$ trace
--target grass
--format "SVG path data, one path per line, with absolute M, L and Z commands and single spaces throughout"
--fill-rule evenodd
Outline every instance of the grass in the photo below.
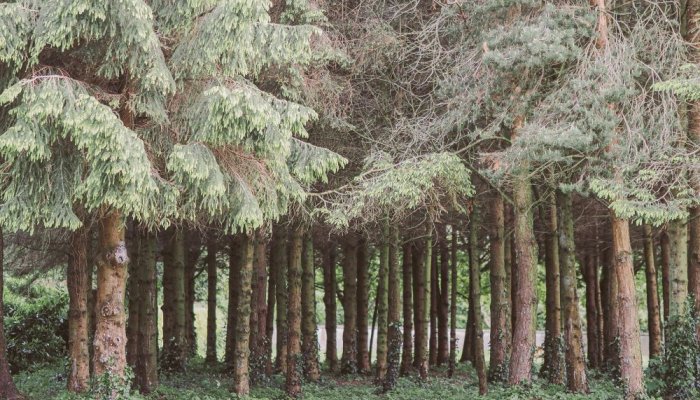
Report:
M 427 382 L 421 382 L 412 377 L 400 379 L 396 388 L 393 392 L 383 395 L 378 394 L 371 377 L 362 376 L 340 377 L 326 374 L 318 384 L 304 384 L 304 399 L 352 400 L 369 399 L 386 399 L 407 400 L 422 399 L 449 400 L 482 398 L 486 399 L 529 400 L 601 400 L 622 399 L 621 390 L 610 380 L 594 377 L 591 381 L 591 394 L 577 395 L 567 393 L 563 387 L 550 385 L 537 380 L 529 387 L 512 388 L 499 385 L 491 385 L 489 393 L 486 397 L 479 397 L 476 379 L 473 369 L 467 365 L 461 364 L 454 378 L 446 378 L 444 369 L 436 369 L 432 378 Z M 230 393 L 231 377 L 220 367 L 211 367 L 204 364 L 201 359 L 196 359 L 190 365 L 186 373 L 161 376 L 161 385 L 157 391 L 145 398 L 149 400 L 210 400 L 239 399 L 236 395 Z M 73 400 L 95 398 L 87 396 L 78 396 L 65 391 L 66 381 L 65 368 L 59 364 L 20 374 L 16 378 L 16 382 L 21 391 L 32 400 L 54 399 L 59 400 Z M 265 385 L 252 388 L 250 399 L 284 399 L 284 377 L 275 374 Z M 132 395 L 129 399 L 144 399 L 141 395 Z

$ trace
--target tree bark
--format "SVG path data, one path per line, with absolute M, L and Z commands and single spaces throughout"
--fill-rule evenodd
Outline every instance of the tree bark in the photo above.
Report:
M 68 350 L 70 362 L 70 370 L 67 385 L 69 391 L 77 393 L 85 392 L 89 387 L 90 374 L 89 331 L 88 297 L 91 291 L 87 256 L 90 237 L 90 229 L 83 226 L 71 234 L 71 250 L 68 263 L 67 282 L 69 297 L 69 333 Z M 4 351 L 4 344 L 0 351 Z M 0 398 L 4 393 L 0 391 Z
M 479 253 L 478 240 L 478 229 L 480 221 L 480 217 L 478 213 L 478 208 L 474 207 L 470 217 L 469 250 L 469 307 L 473 310 L 474 326 L 473 347 L 474 363 L 477 373 L 479 384 L 479 394 L 484 395 L 488 392 L 488 388 L 484 353 L 483 336 L 481 314 L 481 293 Z
M 489 380 L 493 382 L 504 382 L 507 378 L 508 343 L 510 342 L 510 331 L 508 321 L 510 317 L 508 312 L 510 300 L 506 286 L 506 273 L 504 235 L 504 208 L 503 199 L 499 194 L 490 202 L 492 221 L 490 225 L 491 229 L 490 238 L 490 277 L 491 299 L 490 311 L 491 315 Z M 457 275 L 455 270 L 452 275 Z
M 572 199 L 570 194 L 559 192 L 558 199 L 561 215 L 559 233 L 560 237 L 559 244 L 561 272 L 561 287 L 563 310 L 565 355 L 566 367 L 566 381 L 568 390 L 575 393 L 589 393 L 588 381 L 586 373 L 581 324 L 577 291 L 576 259 L 574 231 L 574 221 L 572 211 Z M 556 201 L 554 207 L 556 208 Z
M 670 239 L 667 230 L 663 230 L 660 236 L 661 259 L 662 273 L 662 281 L 663 313 L 664 322 L 667 322 L 670 312 L 669 308 L 670 300 L 670 276 L 671 250 Z
M 338 369 L 337 344 L 336 332 L 337 328 L 336 284 L 336 249 L 334 243 L 329 242 L 323 252 L 324 292 L 323 298 L 325 307 L 326 346 L 326 361 L 331 372 L 336 372 Z
M 421 354 L 417 357 L 419 361 L 419 378 L 424 381 L 427 380 L 429 371 L 429 358 L 428 340 L 430 321 L 430 312 L 432 280 L 431 277 L 432 265 L 432 239 L 431 234 L 429 231 L 425 243 L 425 255 L 423 269 L 423 286 L 421 324 L 421 336 L 423 337 L 421 350 Z
M 644 256 L 645 264 L 646 286 L 649 340 L 649 358 L 655 358 L 661 354 L 661 328 L 659 304 L 658 292 L 657 273 L 655 263 L 655 254 L 651 225 L 644 225 Z
M 303 338 L 302 348 L 304 360 L 304 376 L 308 381 L 315 382 L 320 379 L 319 354 L 316 316 L 315 293 L 315 266 L 313 240 L 311 235 L 308 231 L 304 237 L 302 264 L 302 340 Z
M 370 369 L 369 344 L 368 338 L 369 334 L 368 320 L 369 312 L 369 247 L 367 242 L 364 238 L 359 241 L 357 249 L 357 292 L 356 296 L 357 304 L 357 329 L 358 333 L 357 344 L 357 356 L 358 368 L 360 373 L 368 373 Z
M 388 316 L 388 293 L 389 245 L 389 232 L 388 227 L 384 227 L 382 233 L 382 242 L 380 245 L 380 250 L 377 293 L 377 305 L 376 309 L 377 321 L 377 349 L 376 366 L 377 364 L 376 377 L 378 382 L 383 382 L 387 369 L 388 343 L 388 331 L 389 327 Z
M 188 360 L 191 356 L 196 356 L 198 351 L 197 347 L 194 306 L 195 300 L 195 280 L 198 260 L 201 253 L 201 245 L 198 235 L 190 235 L 188 231 L 187 237 L 191 240 L 185 239 L 186 258 L 185 271 L 185 323 L 186 345 L 186 352 Z
M 265 357 L 266 361 L 265 368 L 265 375 L 269 377 L 274 373 L 272 358 L 272 340 L 274 332 L 275 313 L 276 295 L 276 272 L 272 264 L 268 262 L 269 266 L 268 271 L 267 300 L 267 308 L 265 322 L 265 333 L 266 337 L 265 350 Z M 270 255 L 272 252 L 272 242 L 270 242 Z
M 185 304 L 185 259 L 184 236 L 181 229 L 173 229 L 167 240 L 163 280 L 163 337 L 162 368 L 167 371 L 184 371 L 188 353 L 185 320 L 186 309 Z
M 302 363 L 301 344 L 301 327 L 302 323 L 301 319 L 302 307 L 302 256 L 303 234 L 302 229 L 298 227 L 292 230 L 290 237 L 290 245 L 288 269 L 288 304 L 287 311 L 288 333 L 288 347 L 285 389 L 287 396 L 294 398 L 301 397 L 302 392 L 301 381 L 302 377 L 301 372 L 303 367 Z
M 597 315 L 600 311 L 597 306 L 597 286 L 598 282 L 597 275 L 597 267 L 595 261 L 595 257 L 590 254 L 586 254 L 584 261 L 584 277 L 586 285 L 586 298 L 587 346 L 589 366 L 592 368 L 599 368 L 601 364 L 600 353 L 601 339 L 599 336 L 600 328 L 598 325 L 599 320 Z
M 431 250 L 430 291 L 431 291 L 430 304 L 430 325 L 429 348 L 429 365 L 437 365 L 438 351 L 438 311 L 440 294 L 439 289 L 439 266 L 438 262 L 439 248 L 437 244 L 438 237 L 433 243 Z
M 268 273 L 267 275 L 266 242 L 265 234 L 260 231 L 256 236 L 254 247 L 254 262 L 252 306 L 253 313 L 251 317 L 251 362 L 252 382 L 255 383 L 261 380 L 261 377 L 268 376 L 267 372 L 269 368 L 270 361 L 267 350 L 270 339 L 267 335 L 267 322 L 268 304 L 266 300 Z
M 413 284 L 412 291 L 414 302 L 413 318 L 414 332 L 413 367 L 418 369 L 423 357 L 424 342 L 427 348 L 427 337 L 423 336 L 423 318 L 425 302 L 425 292 L 424 288 L 425 282 L 425 259 L 423 246 L 415 241 L 411 247 L 412 267 L 412 276 Z
M 124 305 L 128 258 L 124 236 L 124 227 L 121 213 L 113 210 L 106 213 L 101 219 L 100 240 L 101 255 L 98 260 L 96 304 L 96 326 L 94 342 L 94 373 L 98 380 L 103 374 L 107 374 L 111 377 L 123 378 L 126 365 L 126 341 Z
M 456 338 L 457 315 L 457 260 L 458 232 L 453 225 L 452 228 L 451 236 L 450 257 L 450 310 L 450 348 L 448 373 L 448 377 L 452 377 L 455 371 L 456 365 L 457 337 Z M 496 344 L 492 341 L 492 347 Z
M 3 300 L 4 288 L 4 236 L 0 227 L 0 399 L 15 400 L 19 400 L 25 398 L 17 389 L 11 376 L 7 356 L 7 349 L 4 331 L 4 304 Z
M 129 272 L 127 280 L 127 294 L 128 312 L 126 332 L 127 336 L 127 347 L 126 351 L 127 357 L 127 364 L 138 373 L 137 368 L 138 353 L 139 345 L 138 341 L 139 321 L 139 310 L 138 305 L 140 302 L 139 296 L 140 292 L 138 285 L 139 284 L 137 272 L 140 268 L 140 258 L 139 260 L 140 244 L 139 235 L 134 228 L 129 238 L 128 250 L 130 255 Z
M 637 306 L 635 296 L 634 273 L 628 220 L 617 218 L 611 210 L 613 242 L 614 266 L 618 289 L 618 319 L 619 341 L 620 373 L 621 380 L 626 386 L 627 398 L 639 398 L 644 392 L 639 322 L 637 316 Z
M 604 339 L 604 358 L 607 370 L 611 372 L 614 377 L 619 377 L 619 362 L 620 364 L 618 339 L 619 335 L 619 318 L 618 311 L 619 307 L 618 296 L 618 282 L 616 276 L 616 264 L 614 260 L 614 254 L 611 249 L 607 249 L 604 253 L 603 278 L 603 292 L 604 328 L 605 332 Z
M 388 341 L 387 370 L 383 382 L 383 390 L 386 392 L 391 390 L 395 387 L 399 372 L 399 367 L 401 352 L 401 345 L 402 335 L 401 330 L 400 281 L 399 264 L 398 241 L 399 241 L 398 230 L 394 228 L 390 228 L 389 236 L 388 261 L 388 276 L 387 280 L 388 286 Z
M 217 259 L 217 243 L 213 236 L 208 238 L 206 262 L 207 268 L 207 338 L 206 363 L 210 364 L 214 364 L 218 362 L 217 351 L 217 322 L 216 318 L 217 304 Z
M 536 303 L 535 282 L 537 255 L 536 242 L 534 233 L 532 207 L 533 209 L 532 190 L 530 185 L 529 168 L 525 167 L 514 176 L 513 198 L 515 219 L 514 224 L 514 241 L 513 246 L 517 255 L 514 265 L 513 283 L 517 281 L 515 289 L 515 303 L 513 309 L 514 318 L 512 343 L 512 354 L 509 365 L 510 369 L 509 384 L 514 385 L 531 382 L 531 375 L 533 356 L 533 351 L 535 347 L 535 311 Z
M 685 313 L 685 308 L 688 291 L 688 265 L 687 226 L 685 221 L 675 220 L 668 223 L 668 233 L 670 244 L 671 253 L 669 269 L 669 317 L 680 316 Z
M 252 291 L 253 259 L 254 251 L 254 241 L 249 234 L 242 234 L 240 238 L 238 257 L 240 257 L 236 262 L 239 271 L 237 284 L 238 299 L 236 311 L 235 342 L 235 353 L 233 375 L 234 386 L 233 391 L 239 396 L 248 396 L 250 389 L 249 364 L 250 350 L 250 326 Z
M 413 322 L 413 284 L 412 280 L 413 274 L 413 264 L 412 247 L 410 243 L 405 243 L 402 247 L 402 271 L 403 285 L 402 289 L 403 327 L 403 338 L 401 360 L 400 375 L 404 376 L 410 373 L 413 363 L 413 331 L 414 327 Z
M 235 235 L 230 239 L 229 248 L 229 279 L 228 298 L 227 321 L 227 327 L 225 343 L 225 355 L 224 360 L 227 369 L 232 370 L 235 368 L 236 356 L 235 352 L 236 350 L 237 315 L 240 297 L 239 286 L 241 267 L 240 261 L 242 260 L 242 240 L 240 235 Z
M 138 371 L 136 381 L 141 393 L 148 394 L 157 388 L 159 382 L 158 375 L 158 348 L 157 337 L 158 329 L 157 316 L 156 259 L 157 239 L 154 232 L 147 231 L 141 233 L 140 244 L 140 267 L 138 271 L 140 293 L 139 298 L 139 325 L 138 340 L 139 346 L 137 367 Z
M 282 374 L 286 374 L 287 358 L 288 351 L 287 340 L 288 335 L 287 330 L 288 326 L 287 321 L 287 306 L 288 302 L 287 279 L 288 265 L 287 254 L 286 231 L 281 225 L 276 225 L 273 230 L 273 237 L 271 245 L 271 253 L 270 266 L 275 269 L 276 283 L 275 281 L 277 314 L 276 323 L 277 330 L 276 341 L 276 367 Z
M 551 384 L 564 384 L 564 361 L 561 346 L 562 342 L 561 295 L 561 283 L 563 279 L 560 275 L 560 262 L 559 229 L 558 224 L 556 195 L 551 195 L 548 207 L 548 230 L 545 243 L 546 309 L 544 352 L 544 360 L 542 371 Z
M 343 344 L 341 364 L 341 372 L 345 374 L 353 374 L 357 372 L 358 364 L 357 339 L 358 334 L 357 313 L 357 276 L 358 262 L 357 258 L 358 248 L 356 239 L 350 236 L 345 239 L 343 245 L 343 303 L 344 320 L 343 339 Z

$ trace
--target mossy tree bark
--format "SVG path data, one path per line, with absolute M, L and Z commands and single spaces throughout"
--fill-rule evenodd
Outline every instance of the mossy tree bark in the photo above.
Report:
M 285 390 L 288 397 L 295 398 L 301 397 L 302 391 L 302 381 L 303 359 L 301 346 L 302 312 L 302 259 L 303 233 L 301 228 L 296 227 L 291 230 L 288 272 L 288 304 L 287 311 L 288 333 L 288 347 Z
M 125 242 L 123 217 L 119 211 L 111 210 L 103 215 L 100 222 L 100 240 L 101 255 L 98 261 L 96 302 L 96 326 L 94 342 L 94 373 L 97 380 L 105 373 L 112 377 L 123 377 L 126 366 L 126 347 L 125 314 L 124 305 L 128 262 L 128 258 Z
M 157 388 L 159 382 L 158 373 L 158 348 L 157 335 L 158 331 L 157 314 L 156 262 L 157 240 L 156 234 L 150 231 L 141 232 L 140 243 L 140 267 L 138 271 L 139 285 L 139 326 L 138 339 L 139 349 L 138 354 L 136 382 L 142 394 L 148 394 Z
M 307 232 L 303 238 L 302 273 L 302 305 L 302 347 L 304 375 L 305 379 L 312 382 L 317 382 L 320 378 L 318 339 L 316 316 L 315 289 L 315 265 L 313 239 L 310 232 Z
M 356 296 L 357 306 L 357 329 L 358 333 L 357 340 L 357 360 L 359 372 L 367 374 L 370 370 L 369 343 L 369 279 L 369 245 L 366 239 L 363 238 L 359 240 L 357 251 L 357 292 Z
M 490 337 L 490 354 L 489 379 L 493 382 L 502 382 L 507 379 L 508 345 L 511 333 L 508 322 L 510 318 L 509 313 L 510 296 L 506 286 L 506 274 L 504 236 L 504 209 L 503 198 L 497 194 L 491 203 L 490 262 L 489 266 L 490 272 L 491 304 L 490 309 L 491 318 Z M 453 295 L 453 305 L 456 300 L 456 294 Z M 452 275 L 457 275 L 455 270 Z
M 209 364 L 214 364 L 218 361 L 217 352 L 217 323 L 216 319 L 217 303 L 217 285 L 218 281 L 217 258 L 217 242 L 211 233 L 207 243 L 207 255 L 205 260 L 207 269 L 207 332 L 206 355 L 205 361 Z
M 414 315 L 414 354 L 413 367 L 420 368 L 424 359 L 427 366 L 427 361 L 428 339 L 427 335 L 429 327 L 424 319 L 424 315 L 428 315 L 429 320 L 429 308 L 426 304 L 426 292 L 425 288 L 426 282 L 425 244 L 416 242 L 412 247 L 413 281 Z
M 414 327 L 413 322 L 413 284 L 412 280 L 413 274 L 413 265 L 412 246 L 408 242 L 402 245 L 402 300 L 403 322 L 403 338 L 401 360 L 400 375 L 404 376 L 408 374 L 412 368 L 413 362 L 413 331 Z
M 572 210 L 572 199 L 570 194 L 560 192 L 557 196 L 561 215 L 560 219 L 559 240 L 561 275 L 561 287 L 563 310 L 564 334 L 564 350 L 566 365 L 566 381 L 568 390 L 575 393 L 588 393 L 589 389 L 584 356 L 581 322 L 577 292 L 576 257 L 574 231 L 574 220 Z
M 556 197 L 553 193 L 549 198 L 547 206 L 548 215 L 547 222 L 548 226 L 545 242 L 545 265 L 546 299 L 544 358 L 542 372 L 549 382 L 555 384 L 562 384 L 564 380 L 564 361 L 561 347 L 562 341 L 561 296 L 560 255 L 558 218 Z
M 669 269 L 669 317 L 680 316 L 685 313 L 686 300 L 688 295 L 688 269 L 687 224 L 685 220 L 675 220 L 668 223 L 668 234 L 670 242 L 671 255 Z
M 480 395 L 485 395 L 488 391 L 487 377 L 484 353 L 483 335 L 481 313 L 481 282 L 480 277 L 481 273 L 479 260 L 478 231 L 480 220 L 480 216 L 477 207 L 474 207 L 470 218 L 469 237 L 469 307 L 473 309 L 474 323 L 473 349 L 474 357 L 474 363 L 477 373 L 479 384 L 479 391 Z
M 402 333 L 401 330 L 401 299 L 399 263 L 399 253 L 398 248 L 399 242 L 398 230 L 394 228 L 390 228 L 388 235 L 389 239 L 388 258 L 388 276 L 387 280 L 388 288 L 388 341 L 387 370 L 383 382 L 383 390 L 386 392 L 394 388 L 398 379 L 401 350 Z
M 288 299 L 287 284 L 287 272 L 288 268 L 287 251 L 287 240 L 286 229 L 281 225 L 276 225 L 273 229 L 273 236 L 271 246 L 270 266 L 274 271 L 275 275 L 276 305 L 277 309 L 276 318 L 276 327 L 277 331 L 276 338 L 276 366 L 279 371 L 284 374 L 287 366 L 287 303 Z
M 4 282 L 4 236 L 2 231 L 0 228 L 0 399 L 17 400 L 24 399 L 24 396 L 18 391 L 10 373 L 9 365 L 7 357 L 7 349 L 4 328 L 4 306 L 3 302 Z
M 336 287 L 337 283 L 336 274 L 336 247 L 334 243 L 329 241 L 323 251 L 323 276 L 324 292 L 323 299 L 325 307 L 326 348 L 326 362 L 330 371 L 335 373 L 338 369 L 337 342 L 337 337 L 336 333 L 337 329 L 337 316 Z
M 644 255 L 646 284 L 647 306 L 649 341 L 649 358 L 655 358 L 661 354 L 661 323 L 658 291 L 657 272 L 655 264 L 655 255 L 654 244 L 651 226 L 647 224 L 643 226 L 644 234 Z
M 69 255 L 67 277 L 67 282 L 69 297 L 69 333 L 68 350 L 70 362 L 70 370 L 67 385 L 69 391 L 77 393 L 85 392 L 89 387 L 90 374 L 89 329 L 88 297 L 91 290 L 88 274 L 92 271 L 88 268 L 88 260 L 87 256 L 90 240 L 90 229 L 84 226 L 72 233 L 71 238 L 71 251 Z
M 342 266 L 343 272 L 343 309 L 344 317 L 343 342 L 341 365 L 341 372 L 345 374 L 353 374 L 357 372 L 358 365 L 357 340 L 357 269 L 358 265 L 357 256 L 358 250 L 357 241 L 354 237 L 350 236 L 343 241 L 343 255 L 344 257 Z
M 380 244 L 380 249 L 377 291 L 376 293 L 377 299 L 376 303 L 377 325 L 377 334 L 376 377 L 378 382 L 382 381 L 386 375 L 388 350 L 388 286 L 389 252 L 389 236 L 388 227 L 384 227 L 382 231 L 382 241 Z
M 253 263 L 254 249 L 254 239 L 248 234 L 241 234 L 239 241 L 239 250 L 237 255 L 239 258 L 236 262 L 239 271 L 237 284 L 238 302 L 235 315 L 236 315 L 233 378 L 234 384 L 233 391 L 239 396 L 248 396 L 250 389 L 250 378 L 249 374 L 250 356 L 250 326 L 252 291 Z
M 164 259 L 163 292 L 163 346 L 161 367 L 167 371 L 184 371 L 188 355 L 187 338 L 185 318 L 186 311 L 185 300 L 185 251 L 183 230 L 174 228 L 167 237 L 166 252 Z

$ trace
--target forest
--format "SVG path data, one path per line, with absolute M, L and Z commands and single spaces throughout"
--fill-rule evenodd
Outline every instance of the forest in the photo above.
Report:
M 0 0 L 0 399 L 209 400 L 238 399 L 625 399 L 700 399 L 700 0 Z

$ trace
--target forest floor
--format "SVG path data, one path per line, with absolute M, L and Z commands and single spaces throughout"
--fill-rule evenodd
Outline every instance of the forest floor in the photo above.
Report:
M 591 394 L 579 395 L 568 394 L 564 387 L 547 384 L 541 381 L 535 381 L 529 388 L 511 388 L 498 385 L 491 385 L 487 397 L 479 397 L 477 381 L 473 369 L 468 365 L 460 364 L 454 378 L 447 378 L 444 368 L 436 369 L 428 382 L 423 383 L 414 378 L 400 378 L 396 389 L 390 393 L 382 395 L 377 393 L 377 388 L 373 383 L 371 377 L 365 376 L 342 377 L 325 374 L 318 384 L 304 384 L 304 399 L 349 400 L 374 399 L 418 400 L 423 399 L 448 400 L 483 399 L 532 400 L 604 400 L 621 399 L 622 395 L 618 386 L 608 379 L 591 378 Z M 149 400 L 218 400 L 239 399 L 234 394 L 230 393 L 231 377 L 221 368 L 207 366 L 200 360 L 194 360 L 186 372 L 162 377 L 161 385 L 156 392 L 146 397 Z M 64 400 L 93 399 L 97 396 L 79 396 L 68 393 L 65 389 L 66 383 L 65 367 L 56 364 L 20 374 L 14 379 L 20 390 L 31 400 Z M 252 388 L 250 399 L 264 399 L 279 400 L 285 398 L 283 390 L 284 380 L 283 376 L 275 375 L 268 383 Z M 136 400 L 144 398 L 138 394 L 124 398 Z

